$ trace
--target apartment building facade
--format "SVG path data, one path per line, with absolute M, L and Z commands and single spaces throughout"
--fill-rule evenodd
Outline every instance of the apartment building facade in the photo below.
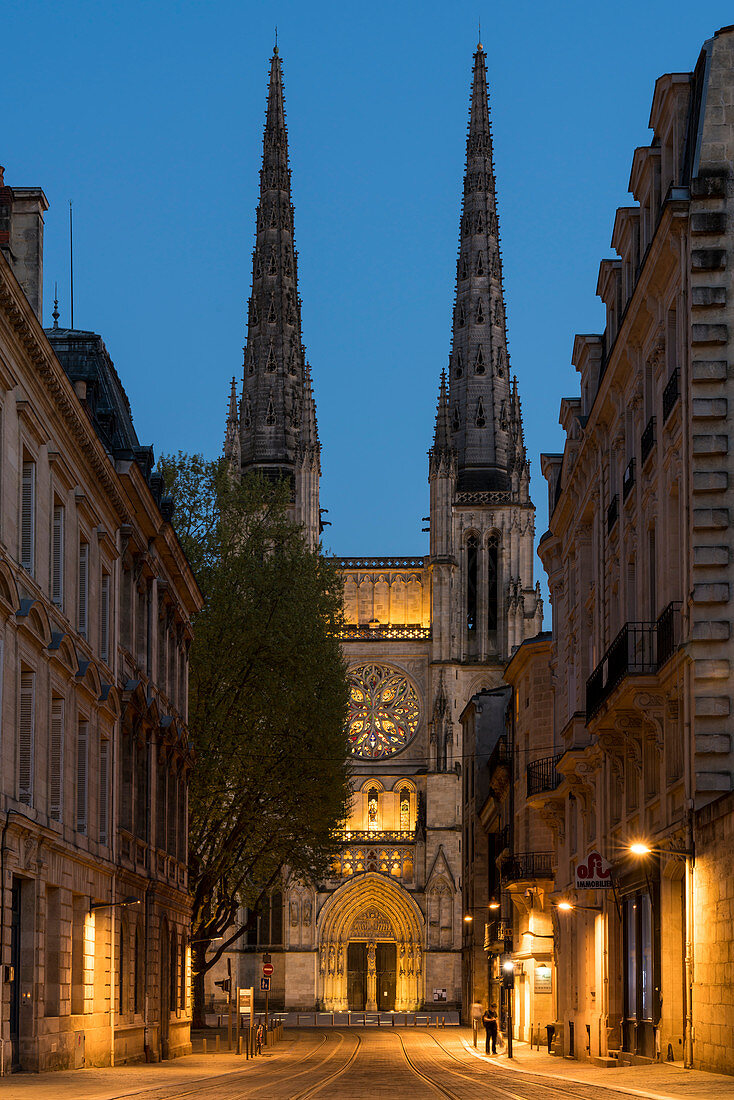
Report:
M 189 1050 L 190 998 L 188 967 L 189 906 L 186 885 L 187 778 L 193 761 L 186 724 L 187 658 L 193 613 L 201 606 L 200 594 L 170 524 L 171 512 L 152 467 L 152 451 L 138 442 L 125 392 L 99 335 L 60 328 L 42 329 L 43 191 L 6 187 L 0 173 L 0 898 L 0 1073 L 75 1067 L 171 1055 Z
M 721 959 L 732 941 L 731 921 L 715 922 L 731 892 L 731 795 L 734 760 L 730 724 L 732 642 L 730 618 L 732 461 L 728 425 L 732 386 L 731 258 L 734 133 L 734 28 L 723 28 L 705 43 L 693 72 L 667 74 L 656 81 L 650 117 L 651 145 L 635 149 L 629 185 L 635 204 L 617 210 L 611 239 L 618 258 L 602 260 L 597 288 L 607 310 L 604 333 L 576 336 L 572 360 L 580 375 L 580 396 L 562 400 L 560 418 L 566 436 L 563 454 L 541 457 L 549 488 L 550 525 L 538 548 L 549 579 L 553 613 L 554 749 L 560 757 L 533 797 L 553 833 L 557 860 L 554 901 L 576 906 L 557 913 L 558 1015 L 556 1049 L 583 1059 L 671 1059 L 704 1068 L 734 1071 L 734 992 Z

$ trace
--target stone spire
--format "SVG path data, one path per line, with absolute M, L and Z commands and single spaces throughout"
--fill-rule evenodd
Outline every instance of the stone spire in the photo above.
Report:
M 480 42 L 475 53 L 466 157 L 450 367 L 449 411 L 452 441 L 457 454 L 458 490 L 506 490 L 510 488 L 510 469 L 515 457 L 510 452 L 509 424 L 511 399 L 494 170 L 486 72 L 486 57 Z
M 451 437 L 450 420 L 446 371 L 442 370 L 439 393 L 437 405 L 436 420 L 433 445 L 429 453 L 430 464 L 430 471 L 429 476 L 434 476 L 443 471 L 447 473 L 452 469 L 454 453 Z
M 224 455 L 233 470 L 239 471 L 241 464 L 240 441 L 240 428 L 235 379 L 233 376 L 231 383 L 231 387 L 226 425 L 224 449 Z
M 284 477 L 291 481 L 297 497 L 298 465 L 307 461 L 318 482 L 319 448 L 310 378 L 306 366 L 301 334 L 301 312 L 297 284 L 297 255 L 294 245 L 293 212 L 281 62 L 276 44 L 271 61 L 255 244 L 244 365 L 244 379 L 239 418 L 239 430 L 242 472 L 259 469 L 270 477 Z M 310 484 L 309 493 L 312 498 L 314 490 Z M 296 498 L 296 515 L 300 512 Z

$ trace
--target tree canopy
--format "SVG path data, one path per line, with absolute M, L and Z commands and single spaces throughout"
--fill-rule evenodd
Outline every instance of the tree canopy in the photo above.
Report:
M 289 486 L 256 476 L 232 478 L 225 464 L 179 453 L 160 462 L 165 481 L 174 496 L 174 524 L 206 601 L 194 624 L 195 635 L 190 656 L 189 724 L 197 757 L 189 788 L 189 880 L 193 903 L 194 972 L 200 975 L 213 964 L 238 933 L 236 921 L 239 906 L 255 907 L 286 865 L 297 876 L 319 881 L 334 856 L 333 830 L 344 820 L 349 792 L 345 726 L 347 699 L 345 665 L 337 634 L 342 621 L 342 585 L 333 563 L 307 548 L 301 530 L 288 518 Z M 207 957 L 213 939 L 225 937 Z

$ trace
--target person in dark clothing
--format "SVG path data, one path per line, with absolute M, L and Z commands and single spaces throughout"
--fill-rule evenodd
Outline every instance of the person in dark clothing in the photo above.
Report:
M 492 1004 L 485 1012 L 482 1019 L 485 1029 L 486 1040 L 485 1049 L 485 1054 L 497 1054 L 498 1020 L 496 1010 L 496 1005 Z M 490 1053 L 490 1043 L 492 1048 Z

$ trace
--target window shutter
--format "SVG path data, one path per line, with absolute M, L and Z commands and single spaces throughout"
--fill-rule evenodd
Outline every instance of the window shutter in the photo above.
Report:
M 109 648 L 110 614 L 110 575 L 103 572 L 101 580 L 100 632 L 101 636 L 100 641 L 100 656 L 103 661 L 109 662 L 110 658 Z
M 34 727 L 35 695 L 35 673 L 29 671 L 21 672 L 20 693 L 20 706 L 18 740 L 19 769 L 18 773 L 19 790 L 18 797 L 19 801 L 27 805 L 32 805 L 33 789 Z
M 61 698 L 53 697 L 51 707 L 50 765 L 49 800 L 49 814 L 52 819 L 60 822 L 62 818 L 63 802 L 63 751 L 64 729 L 64 702 Z
M 55 504 L 53 511 L 52 556 L 51 595 L 52 602 L 59 606 L 63 606 L 63 565 L 64 543 L 64 507 Z
M 32 576 L 34 571 L 35 502 L 35 463 L 28 461 L 24 461 L 22 467 L 21 516 L 21 541 L 20 554 L 21 564 Z
M 108 815 L 109 797 L 108 793 L 109 787 L 109 740 L 103 737 L 100 742 L 99 771 L 99 841 L 103 844 L 108 844 Z
M 78 724 L 77 741 L 77 831 L 83 834 L 87 832 L 88 779 L 88 722 L 83 721 Z
M 89 547 L 88 543 L 81 543 L 79 550 L 79 583 L 78 616 L 78 629 L 81 636 L 86 640 L 87 638 L 88 614 L 88 575 Z

